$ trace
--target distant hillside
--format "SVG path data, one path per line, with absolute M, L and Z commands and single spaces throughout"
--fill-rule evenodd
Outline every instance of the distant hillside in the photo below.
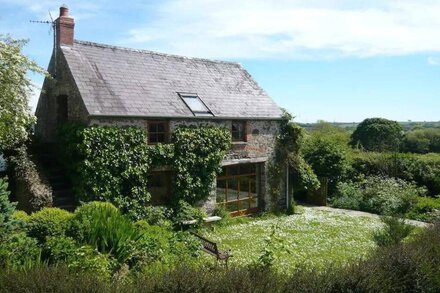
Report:
M 399 123 L 404 129 L 405 130 L 409 130 L 415 127 L 415 126 L 419 126 L 425 128 L 440 128 L 440 121 L 410 121 L 406 121 L 404 122 L 399 122 Z M 343 128 L 347 130 L 352 131 L 356 128 L 359 123 L 360 122 L 329 122 L 329 123 L 338 127 Z M 299 123 L 299 125 L 307 130 L 309 130 L 313 128 L 313 126 L 317 123 Z

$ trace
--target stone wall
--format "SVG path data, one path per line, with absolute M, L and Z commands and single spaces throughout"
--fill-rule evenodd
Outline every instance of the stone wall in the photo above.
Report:
M 35 130 L 37 136 L 41 142 L 46 143 L 56 142 L 56 134 L 59 127 L 59 107 L 58 98 L 64 95 L 67 99 L 67 120 L 72 121 L 82 121 L 86 123 L 88 120 L 88 114 L 74 81 L 61 50 L 58 49 L 56 61 L 53 54 L 48 69 L 50 76 L 45 78 L 36 111 L 37 122 Z

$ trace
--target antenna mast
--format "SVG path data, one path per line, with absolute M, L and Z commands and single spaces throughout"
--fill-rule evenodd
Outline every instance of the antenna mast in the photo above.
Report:
M 52 29 L 53 32 L 53 51 L 55 64 L 54 69 L 54 76 L 56 76 L 56 71 L 57 65 L 56 67 L 57 59 L 56 38 L 56 23 L 53 19 L 51 14 L 49 10 L 49 15 L 51 19 L 50 21 L 48 20 L 44 21 L 34 20 L 30 20 L 31 23 L 48 24 L 52 25 L 51 26 L 51 28 L 49 30 L 49 35 Z

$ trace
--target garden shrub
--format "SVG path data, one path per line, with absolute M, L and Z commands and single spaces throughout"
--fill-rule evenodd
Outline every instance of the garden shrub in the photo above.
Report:
M 151 225 L 156 225 L 165 227 L 169 227 L 172 225 L 171 220 L 170 220 L 173 214 L 173 209 L 162 206 L 147 206 L 149 207 L 145 207 L 144 216 L 141 218 L 150 224 Z
M 402 240 L 409 236 L 414 229 L 414 227 L 410 225 L 405 223 L 405 220 L 396 217 L 386 216 L 382 216 L 380 220 L 384 223 L 384 227 L 378 230 L 373 233 L 373 238 L 378 246 L 386 246 L 399 244 Z
M 352 152 L 353 169 L 354 173 L 350 175 L 355 178 L 361 174 L 368 176 L 373 175 L 396 177 L 411 182 L 415 182 L 418 186 L 427 188 L 431 196 L 433 195 L 440 194 L 440 154 L 428 154 L 424 155 L 414 154 L 383 153 L 361 152 Z
M 337 192 L 335 196 L 330 199 L 332 206 L 345 209 L 361 210 L 361 204 L 363 200 L 363 195 L 362 190 L 360 184 L 352 182 L 340 182 L 337 186 Z
M 11 203 L 9 199 L 10 192 L 8 190 L 8 184 L 6 179 L 0 178 L 0 240 L 2 240 L 3 236 L 10 232 L 11 228 L 12 217 L 15 210 L 16 203 Z
M 194 204 L 207 198 L 211 193 L 216 177 L 221 172 L 221 163 L 226 153 L 231 148 L 231 134 L 229 130 L 225 128 L 211 127 L 179 127 L 173 133 L 172 139 L 174 146 L 174 151 L 173 168 L 175 173 L 174 184 L 174 195 L 177 200 L 184 200 L 190 204 Z
M 72 219 L 68 234 L 81 243 L 90 245 L 102 253 L 111 255 L 121 264 L 127 261 L 131 256 L 132 249 L 130 243 L 138 241 L 143 235 L 142 231 L 138 230 L 130 220 L 119 212 L 119 210 L 109 203 L 95 202 L 83 205 L 76 210 Z
M 12 219 L 15 220 L 26 222 L 29 221 L 30 217 L 25 211 L 17 210 L 19 211 L 15 211 L 12 215 Z
M 68 259 L 73 257 L 77 250 L 78 246 L 76 242 L 73 238 L 62 236 L 48 236 L 43 246 L 42 253 L 42 259 L 50 264 L 58 264 L 61 262 L 66 262 Z
M 41 258 L 41 250 L 38 244 L 36 239 L 29 237 L 23 232 L 19 233 L 9 234 L 7 238 L 3 238 L 0 242 L 0 268 L 7 269 L 21 270 L 30 268 L 40 264 Z
M 317 176 L 321 177 L 325 177 L 329 179 L 329 188 L 332 192 L 337 184 L 345 175 L 349 167 L 345 148 L 330 140 L 320 137 L 312 137 L 308 139 L 304 149 L 304 157 L 307 162 L 312 168 Z
M 338 185 L 338 189 L 331 201 L 332 205 L 336 207 L 357 209 L 370 212 L 387 215 L 394 214 L 403 214 L 409 211 L 415 203 L 418 197 L 425 194 L 426 190 L 406 181 L 399 179 L 376 176 L 366 177 L 362 182 L 342 183 Z
M 46 236 L 63 236 L 68 228 L 70 219 L 72 218 L 72 213 L 58 208 L 44 208 L 37 212 L 32 214 L 27 222 L 28 223 L 27 228 L 29 236 L 37 239 L 40 243 L 44 243 Z
M 44 175 L 38 167 L 38 165 L 33 157 L 29 155 L 27 149 L 23 146 L 14 151 L 14 154 L 7 157 L 8 164 L 11 170 L 11 178 L 13 179 L 13 183 L 14 194 L 18 203 L 18 208 L 30 212 L 36 211 L 42 208 L 52 206 L 52 189 Z
M 418 197 L 416 204 L 412 208 L 406 215 L 407 218 L 428 222 L 434 222 L 440 219 L 440 197 Z
M 86 245 L 76 248 L 73 253 L 67 260 L 67 265 L 69 269 L 78 272 L 89 272 L 94 274 L 100 278 L 108 281 L 115 266 L 115 263 L 107 256 L 102 254 L 97 251 L 91 246 Z
M 173 221 L 176 226 L 182 228 L 186 227 L 185 226 L 185 222 L 194 220 L 197 222 L 192 226 L 199 226 L 203 223 L 205 216 L 206 218 L 206 213 L 199 208 L 191 206 L 190 204 L 182 200 L 181 199 L 178 203 L 177 207 L 175 209 L 175 213 L 173 217 Z

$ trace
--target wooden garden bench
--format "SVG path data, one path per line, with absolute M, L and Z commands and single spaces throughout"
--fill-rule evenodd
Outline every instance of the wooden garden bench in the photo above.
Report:
M 202 250 L 211 255 L 215 257 L 216 257 L 217 261 L 225 261 L 226 269 L 228 265 L 228 259 L 233 256 L 232 255 L 229 251 L 222 251 L 218 250 L 218 248 L 217 243 L 211 241 L 193 232 L 191 232 L 191 234 L 198 238 L 201 242 L 201 246 Z

